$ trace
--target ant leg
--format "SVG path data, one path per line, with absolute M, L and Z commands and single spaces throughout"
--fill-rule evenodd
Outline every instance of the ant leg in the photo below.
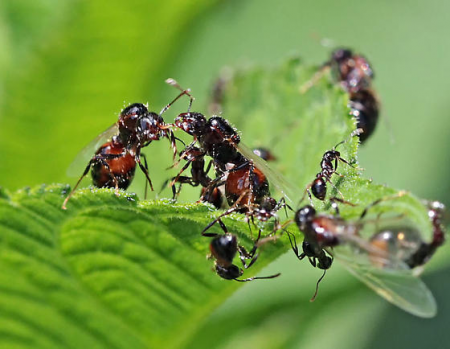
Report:
M 79 179 L 74 187 L 69 194 L 65 199 L 62 205 L 62 209 L 67 210 L 66 205 L 69 200 L 75 191 L 82 180 L 88 173 L 92 165 L 95 161 L 96 156 L 89 161 L 89 162 L 83 173 Z
M 315 257 L 308 257 L 310 264 L 314 267 L 318 266 L 317 265 Z
M 339 156 L 338 160 L 346 164 L 354 169 L 358 171 L 363 171 L 364 169 L 357 166 L 355 166 L 348 161 L 340 157 Z M 337 169 L 337 166 L 336 167 Z
M 332 206 L 335 210 L 336 211 L 336 215 L 339 216 L 339 210 L 336 202 L 339 202 L 343 204 L 349 205 L 354 207 L 357 206 L 357 205 L 345 200 L 341 199 L 337 197 L 332 197 L 328 200 L 330 200 Z
M 135 161 L 138 163 L 141 170 L 145 175 L 147 180 L 150 185 L 151 190 L 154 191 L 154 190 L 151 179 L 150 179 L 148 171 L 146 169 L 141 162 L 140 158 L 140 154 L 138 153 L 136 153 L 135 157 Z
M 369 209 L 384 201 L 386 201 L 400 197 L 404 196 L 406 193 L 406 191 L 399 191 L 398 193 L 394 195 L 381 198 L 378 199 L 373 202 L 367 206 L 365 208 L 360 216 L 359 220 L 363 219 L 366 215 Z
M 213 163 L 213 162 L 214 161 L 210 160 L 204 172 L 205 174 L 209 174 L 208 173 L 210 170 Z
M 340 213 L 339 208 L 337 202 L 355 207 L 356 205 L 348 201 L 336 197 L 332 197 L 328 200 L 330 200 L 332 208 L 335 210 L 335 215 L 338 217 L 340 217 Z
M 176 182 L 178 182 L 181 175 L 189 166 L 193 161 L 194 160 L 189 160 L 183 167 L 176 176 L 172 178 L 171 185 L 169 186 L 173 186 Z
M 311 196 L 310 188 L 311 188 L 313 183 L 310 183 L 305 189 L 303 196 L 302 196 L 297 205 L 297 206 L 301 206 L 300 205 L 305 198 L 308 193 L 309 200 L 311 205 L 312 206 L 314 207 L 312 199 L 312 194 Z
M 147 172 L 148 172 L 148 165 L 146 155 L 142 153 L 141 155 L 144 160 L 144 166 Z M 145 181 L 144 198 L 144 200 L 147 200 L 148 182 L 146 181 Z
M 224 177 L 222 176 L 223 177 L 218 177 L 211 181 L 207 187 L 205 187 L 205 191 L 204 192 L 196 203 L 200 203 L 205 200 L 206 197 L 211 197 L 212 193 L 215 188 L 217 188 L 226 183 L 222 178 Z
M 214 225 L 214 224 L 219 223 L 219 224 L 224 232 L 227 233 L 228 231 L 225 225 L 222 221 L 221 218 L 230 214 L 236 211 L 236 207 L 232 207 L 223 213 L 218 217 L 211 222 L 202 230 L 201 234 L 204 236 L 212 236 L 209 234 L 204 233 Z
M 289 231 L 285 230 L 286 234 L 287 233 L 291 246 L 292 249 L 294 253 L 299 260 L 303 260 L 306 256 L 306 255 L 304 252 L 300 254 L 298 248 L 295 236 L 291 233 Z M 291 237 L 292 235 L 292 239 Z
M 326 178 L 326 180 L 339 194 L 342 198 L 343 199 L 345 200 L 345 198 L 341 191 L 339 190 L 329 178 Z
M 178 152 L 177 150 L 176 143 L 176 139 L 177 139 L 174 134 L 172 130 L 169 131 L 171 147 L 173 151 L 173 161 L 175 162 L 176 157 Z
M 266 279 L 272 279 L 280 276 L 281 274 L 282 273 L 278 273 L 273 275 L 264 277 L 252 277 L 245 279 L 234 279 L 235 281 L 242 282 L 246 282 L 255 280 Z

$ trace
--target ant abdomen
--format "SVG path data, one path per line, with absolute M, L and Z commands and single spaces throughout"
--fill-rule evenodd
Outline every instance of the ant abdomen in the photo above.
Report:
M 320 200 L 324 200 L 326 196 L 327 190 L 326 181 L 321 177 L 317 177 L 313 182 L 311 186 L 311 191 L 314 196 L 315 197 Z

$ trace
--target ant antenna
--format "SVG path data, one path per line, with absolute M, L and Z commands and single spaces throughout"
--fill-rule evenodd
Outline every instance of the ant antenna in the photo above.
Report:
M 310 300 L 310 302 L 314 302 L 318 294 L 319 283 L 322 281 L 326 274 L 326 271 L 328 270 L 325 269 L 322 275 L 317 282 L 316 287 L 316 288 L 315 292 L 313 296 Z
M 172 102 L 172 103 L 182 96 L 181 95 L 185 94 L 190 97 L 190 102 L 188 107 L 188 111 L 189 113 L 193 102 L 196 99 L 189 93 L 191 92 L 190 89 L 184 89 L 180 86 L 176 80 L 172 78 L 168 78 L 165 82 L 170 85 L 178 89 L 183 92 Z
M 349 141 L 352 137 L 357 136 L 358 136 L 364 133 L 364 130 L 362 128 L 358 128 L 356 129 L 350 133 L 350 135 L 344 140 L 335 145 L 333 149 L 335 149 L 340 145 L 345 143 Z

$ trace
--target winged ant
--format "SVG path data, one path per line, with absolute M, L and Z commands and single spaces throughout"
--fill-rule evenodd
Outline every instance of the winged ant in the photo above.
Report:
M 431 293 L 425 285 L 418 277 L 415 268 L 425 264 L 444 241 L 444 232 L 441 220 L 444 207 L 441 203 L 435 202 L 429 204 L 429 216 L 433 231 L 432 241 L 425 241 L 422 233 L 409 223 L 388 224 L 391 220 L 382 218 L 380 214 L 374 221 L 364 219 L 370 209 L 384 201 L 403 196 L 405 192 L 401 192 L 394 196 L 382 198 L 375 201 L 363 210 L 358 220 L 354 221 L 345 220 L 340 216 L 337 202 L 349 203 L 337 198 L 332 199 L 332 206 L 335 210 L 335 215 L 317 213 L 313 206 L 307 205 L 301 208 L 296 212 L 294 220 L 300 230 L 305 235 L 300 254 L 294 235 L 288 232 L 292 249 L 299 260 L 307 258 L 313 266 L 325 270 L 322 276 L 317 282 L 315 294 L 311 300 L 315 300 L 319 284 L 332 264 L 334 257 L 342 262 L 349 271 L 366 284 L 382 297 L 406 311 L 419 316 L 426 317 L 434 316 L 436 312 L 436 306 L 435 301 Z M 403 216 L 397 216 L 393 221 L 397 221 Z
M 84 177 L 91 171 L 93 184 L 98 187 L 102 187 L 115 188 L 117 196 L 120 189 L 126 189 L 130 184 L 134 176 L 136 164 L 138 164 L 152 190 L 153 186 L 148 171 L 147 161 L 144 154 L 141 153 L 142 148 L 148 146 L 152 141 L 156 141 L 162 138 L 169 138 L 175 157 L 177 152 L 175 140 L 176 140 L 170 125 L 165 123 L 162 116 L 170 107 L 174 103 L 183 95 L 189 95 L 190 90 L 184 90 L 172 101 L 163 108 L 159 114 L 148 110 L 146 106 L 140 103 L 134 103 L 123 109 L 117 122 L 100 136 L 100 138 L 112 136 L 111 140 L 101 145 L 94 155 L 89 161 L 83 173 L 72 190 L 63 202 L 62 209 L 66 209 L 67 203 Z M 143 165 L 141 161 L 141 156 L 145 160 Z M 94 142 L 98 144 L 97 138 Z

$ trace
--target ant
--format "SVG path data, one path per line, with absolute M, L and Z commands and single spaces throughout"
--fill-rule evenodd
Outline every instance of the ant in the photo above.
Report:
M 114 187 L 117 196 L 120 189 L 126 189 L 130 184 L 134 176 L 136 165 L 137 163 L 145 176 L 153 192 L 153 186 L 149 176 L 147 163 L 145 155 L 141 153 L 142 148 L 147 146 L 153 141 L 159 140 L 161 138 L 169 138 L 175 157 L 177 152 L 175 140 L 177 139 L 170 128 L 172 126 L 165 123 L 161 115 L 168 110 L 172 104 L 176 102 L 181 96 L 186 95 L 190 96 L 189 90 L 184 90 L 171 102 L 163 108 L 159 114 L 149 111 L 146 106 L 140 103 L 134 103 L 122 110 L 116 123 L 109 129 L 104 134 L 117 131 L 117 134 L 112 137 L 111 141 L 106 142 L 96 151 L 94 156 L 90 160 L 83 173 L 72 190 L 63 202 L 62 209 L 66 209 L 67 203 L 75 191 L 82 180 L 88 173 L 92 166 L 92 172 L 93 184 L 98 187 Z M 143 165 L 141 161 L 141 156 L 145 160 Z
M 314 77 L 300 88 L 300 93 L 303 94 L 307 92 L 323 75 L 327 70 L 331 70 L 336 79 L 344 89 L 346 91 L 350 93 L 358 92 L 360 90 L 369 88 L 374 78 L 374 73 L 367 59 L 363 55 L 355 54 L 352 50 L 345 48 L 339 48 L 332 52 L 330 59 L 322 65 L 318 73 L 316 73 Z
M 401 225 L 379 228 L 376 224 L 373 234 L 366 240 L 362 238 L 360 234 L 367 223 L 363 219 L 371 208 L 384 201 L 404 196 L 405 192 L 400 192 L 396 195 L 375 200 L 363 210 L 358 220 L 354 222 L 344 220 L 340 216 L 337 201 L 355 206 L 337 198 L 330 199 L 336 215 L 319 214 L 312 206 L 308 205 L 301 208 L 296 212 L 294 220 L 304 237 L 302 248 L 303 252 L 299 253 L 294 234 L 287 232 L 293 250 L 298 259 L 301 260 L 307 257 L 312 265 L 325 271 L 316 286 L 316 292 L 311 300 L 313 301 L 317 295 L 318 287 L 326 272 L 332 265 L 334 257 L 341 258 L 336 247 L 349 244 L 356 248 L 353 257 L 344 257 L 347 261 L 347 267 L 363 281 L 373 288 L 380 294 L 389 300 L 393 293 L 400 293 L 400 290 L 391 286 L 396 275 L 394 271 L 399 271 L 399 284 L 407 277 L 413 278 L 418 288 L 422 287 L 414 274 L 405 274 L 405 268 L 410 270 L 426 263 L 440 245 L 444 244 L 445 236 L 441 220 L 444 208 L 443 204 L 436 202 L 429 203 L 429 215 L 433 230 L 433 237 L 431 242 L 425 242 L 421 236 L 420 232 L 413 228 Z M 367 257 L 367 265 L 363 265 L 361 259 L 365 252 Z M 403 293 L 402 298 L 415 297 L 413 290 L 411 295 Z M 382 280 L 386 273 L 389 283 L 385 285 Z M 353 267 L 349 263 L 358 263 L 364 267 Z M 391 301 L 396 302 L 396 297 L 391 297 Z M 379 215 L 375 222 L 381 222 Z M 422 289 L 416 291 L 422 293 Z M 371 272 L 378 269 L 376 273 Z
M 234 212 L 244 213 L 251 218 L 255 217 L 263 221 L 274 216 L 277 210 L 286 205 L 283 199 L 278 203 L 270 197 L 269 184 L 266 176 L 261 169 L 256 166 L 253 159 L 249 158 L 252 153 L 245 156 L 241 153 L 244 149 L 240 144 L 240 137 L 237 131 L 222 117 L 214 116 L 208 119 L 202 114 L 198 112 L 191 112 L 188 108 L 188 112 L 180 114 L 175 118 L 175 126 L 194 137 L 194 142 L 186 148 L 189 155 L 195 143 L 199 143 L 198 153 L 194 155 L 175 178 L 179 178 L 182 172 L 186 170 L 190 163 L 194 164 L 206 155 L 211 157 L 216 174 L 216 178 L 203 185 L 203 194 L 200 200 L 211 197 L 214 191 L 221 186 L 225 186 L 224 193 L 230 208 L 210 224 L 202 231 L 202 235 L 211 236 L 205 233 L 211 226 L 220 221 L 221 226 L 226 233 L 226 228 L 219 219 Z M 177 84 L 172 84 L 179 89 L 184 90 Z M 206 171 L 202 171 L 201 175 L 204 179 Z
M 355 92 L 350 93 L 349 98 L 350 115 L 356 118 L 357 122 L 356 127 L 362 129 L 363 132 L 359 134 L 359 136 L 361 143 L 364 143 L 367 139 L 374 131 L 376 127 L 378 119 L 379 113 L 379 102 L 375 94 L 372 90 L 368 89 L 362 89 Z
M 331 184 L 336 191 L 343 197 L 342 193 L 339 190 L 336 186 L 332 183 L 331 178 L 334 173 L 342 177 L 344 177 L 336 172 L 338 165 L 338 161 L 341 161 L 349 166 L 353 167 L 348 161 L 342 158 L 340 152 L 336 150 L 338 146 L 348 141 L 348 139 L 338 143 L 330 150 L 324 153 L 320 164 L 321 170 L 316 176 L 313 182 L 308 185 L 305 191 L 308 195 L 311 202 L 312 198 L 311 193 L 318 199 L 322 201 L 325 199 L 327 191 L 327 182 Z M 349 139 L 356 135 L 362 134 L 363 130 L 361 129 L 357 129 L 350 134 Z M 304 195 L 302 199 L 303 201 Z
M 257 248 L 263 243 L 259 241 L 260 237 L 260 234 L 251 251 L 247 252 L 245 248 L 238 244 L 237 237 L 233 234 L 227 233 L 225 234 L 216 234 L 210 244 L 211 256 L 215 258 L 215 270 L 218 275 L 224 279 L 233 280 L 240 282 L 245 282 L 260 279 L 270 279 L 275 278 L 281 275 L 280 273 L 264 277 L 252 277 L 244 279 L 239 279 L 237 278 L 243 275 L 244 271 L 237 266 L 233 264 L 233 260 L 237 253 L 239 253 L 239 257 L 243 265 L 244 269 L 247 269 L 253 265 L 259 256 L 256 252 Z M 250 259 L 249 263 L 245 262 Z
M 283 198 L 278 202 L 270 196 L 269 185 L 267 179 L 261 170 L 254 166 L 251 161 L 234 171 L 229 172 L 225 181 L 225 193 L 228 203 L 231 207 L 210 223 L 203 229 L 202 235 L 207 236 L 211 236 L 211 234 L 205 232 L 209 229 L 217 222 L 226 233 L 228 228 L 222 223 L 222 218 L 236 212 L 245 214 L 254 224 L 254 217 L 263 223 L 274 217 L 275 219 L 274 230 L 278 230 L 279 226 L 277 212 L 282 208 L 289 207 Z M 220 181 L 218 184 L 222 184 Z

